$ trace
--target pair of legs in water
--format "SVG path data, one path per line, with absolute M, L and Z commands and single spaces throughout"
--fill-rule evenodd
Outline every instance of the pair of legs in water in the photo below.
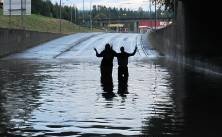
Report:
M 127 80 L 128 80 L 129 73 L 128 72 L 128 67 L 126 66 L 119 66 L 118 69 L 118 80 L 124 80 L 122 79 Z M 112 73 L 113 67 L 111 66 L 109 67 L 105 66 L 101 66 L 101 78 L 107 79 L 112 78 Z
M 115 95 L 113 93 L 113 86 L 112 71 L 112 67 L 102 66 L 101 67 L 101 82 L 103 89 L 106 93 L 110 93 L 108 95 L 108 97 Z M 127 66 L 125 67 L 120 67 L 119 65 L 118 70 L 118 95 L 119 93 L 122 97 L 123 96 L 128 93 L 127 86 L 128 88 L 128 76 L 129 76 L 128 72 L 128 68 Z

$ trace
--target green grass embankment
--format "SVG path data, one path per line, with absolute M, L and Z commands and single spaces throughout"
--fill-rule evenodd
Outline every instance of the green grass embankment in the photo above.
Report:
M 26 30 L 29 30 L 43 32 L 47 32 L 60 33 L 60 20 L 58 19 L 52 18 L 34 14 L 26 16 L 25 15 L 23 19 L 23 23 L 24 25 Z M 6 28 L 21 29 L 21 16 L 11 16 L 11 20 L 9 17 L 10 16 L 4 16 L 3 13 L 2 9 L 0 9 L 0 28 Z M 90 28 L 85 27 L 81 27 L 66 20 L 63 20 L 61 21 L 62 27 L 61 26 L 62 33 L 68 34 L 70 33 L 85 32 L 89 32 L 91 31 Z M 93 29 L 93 31 L 102 31 L 98 29 L 97 29 Z

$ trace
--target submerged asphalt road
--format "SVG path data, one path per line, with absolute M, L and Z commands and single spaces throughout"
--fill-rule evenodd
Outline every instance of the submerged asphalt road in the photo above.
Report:
M 21 53 L 15 54 L 0 60 L 0 136 L 74 136 L 78 137 L 93 136 L 138 136 L 146 135 L 150 137 L 187 136 L 185 137 L 198 136 L 211 136 L 218 135 L 218 128 L 216 125 L 219 116 L 218 109 L 221 87 L 220 85 L 221 77 L 200 72 L 195 72 L 167 61 L 163 57 L 159 57 L 157 53 L 151 49 L 149 41 L 142 34 L 118 33 L 79 33 L 60 38 L 46 43 L 25 51 Z M 113 84 L 112 93 L 105 92 L 106 87 L 101 86 L 100 79 L 100 70 L 99 68 L 101 59 L 96 57 L 93 48 L 97 48 L 99 52 L 103 50 L 106 43 L 110 43 L 117 52 L 119 52 L 119 47 L 124 46 L 127 52 L 132 52 L 137 44 L 138 50 L 135 56 L 129 58 L 129 79 L 128 83 L 122 86 L 118 84 L 117 75 L 117 62 L 114 58 L 113 79 Z M 118 94 L 118 90 L 122 90 L 123 86 L 129 92 L 122 94 Z
M 145 50 L 143 45 L 144 45 L 145 39 L 143 40 L 141 34 L 133 34 L 125 33 L 127 34 L 115 33 L 78 33 L 80 34 L 76 34 L 63 37 L 52 41 L 31 49 L 19 54 L 13 55 L 7 58 L 24 59 L 67 59 L 86 58 L 90 58 L 95 57 L 95 52 L 94 54 L 93 48 L 97 48 L 100 51 L 104 49 L 104 44 L 108 43 L 112 45 L 114 50 L 120 53 L 119 48 L 124 45 L 126 51 L 129 52 L 133 52 L 134 49 L 137 44 L 138 48 L 138 51 L 136 57 L 144 57 L 148 56 L 152 57 L 157 55 L 156 54 L 153 50 Z M 148 48 L 146 45 L 145 47 Z

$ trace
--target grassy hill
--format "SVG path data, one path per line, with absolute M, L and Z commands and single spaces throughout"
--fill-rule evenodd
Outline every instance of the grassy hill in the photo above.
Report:
M 30 30 L 44 32 L 48 32 L 59 33 L 60 20 L 58 19 L 47 17 L 33 14 L 29 16 L 24 16 L 23 20 L 24 24 L 26 30 Z M 0 9 L 0 27 L 3 28 L 11 28 L 20 29 L 21 27 L 21 16 L 11 16 L 11 22 L 9 16 L 3 16 L 3 11 L 4 10 Z M 66 20 L 62 20 L 62 33 L 68 33 L 85 32 L 89 32 L 90 30 L 90 28 L 85 27 L 81 27 Z M 94 29 L 92 30 L 95 31 L 100 31 L 102 30 Z

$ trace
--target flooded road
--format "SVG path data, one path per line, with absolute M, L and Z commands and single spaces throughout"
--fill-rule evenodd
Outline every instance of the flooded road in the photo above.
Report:
M 222 79 L 221 76 L 200 72 L 195 72 L 191 70 L 166 61 L 163 57 L 159 57 L 155 51 L 151 50 L 147 41 L 143 41 L 142 35 L 138 34 L 102 33 L 81 33 L 64 37 L 47 43 L 21 53 L 16 54 L 0 60 L 0 136 L 48 136 L 52 137 L 65 136 L 79 137 L 94 136 L 104 136 L 117 137 L 122 136 L 177 137 L 193 137 L 204 136 L 215 137 L 221 134 L 219 128 L 221 113 L 219 112 L 222 87 L 221 84 Z M 103 50 L 104 46 L 107 42 L 113 44 L 113 49 L 119 52 L 119 47 L 124 46 L 127 52 L 133 52 L 135 45 L 138 45 L 138 51 L 135 56 L 130 57 L 128 66 L 129 70 L 129 78 L 128 83 L 120 86 L 117 79 L 117 63 L 116 59 L 114 60 L 112 92 L 106 92 L 107 87 L 101 86 L 100 77 L 100 63 L 101 59 L 96 57 L 93 48 L 96 47 L 99 51 Z M 119 92 L 123 87 L 126 92 L 122 93 Z M 144 46 L 145 42 L 149 46 Z

